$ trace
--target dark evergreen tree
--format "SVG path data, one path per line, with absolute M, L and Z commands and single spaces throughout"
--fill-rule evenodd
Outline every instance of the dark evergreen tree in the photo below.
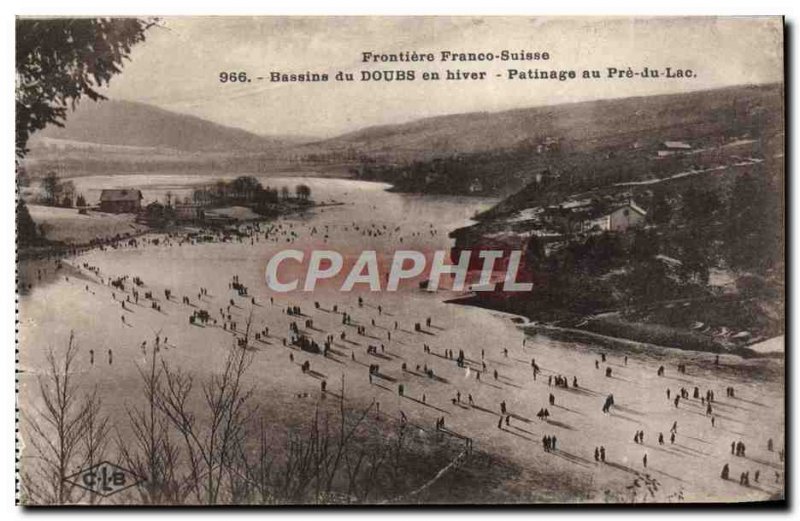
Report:
M 157 21 L 132 18 L 18 18 L 16 24 L 16 155 L 21 158 L 26 154 L 29 136 L 51 124 L 63 127 L 69 109 L 73 109 L 84 95 L 94 101 L 105 99 L 97 89 L 107 84 L 114 75 L 120 72 L 134 45 L 145 40 L 145 31 Z
M 767 176 L 762 174 L 747 173 L 736 179 L 729 201 L 725 235 L 725 244 L 726 258 L 730 266 L 737 271 L 750 271 L 763 274 L 782 258 L 782 242 L 783 224 L 781 220 L 781 201 L 777 191 Z
M 25 203 L 21 197 L 17 198 L 16 215 L 17 234 L 18 246 L 27 246 L 35 244 L 39 241 L 39 236 L 36 225 L 31 217 L 28 209 Z

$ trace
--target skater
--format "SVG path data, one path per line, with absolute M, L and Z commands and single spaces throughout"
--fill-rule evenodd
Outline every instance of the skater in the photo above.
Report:
M 614 401 L 613 394 L 610 394 L 606 399 L 603 408 L 603 413 L 607 413 L 610 411 L 610 407 L 614 404 Z

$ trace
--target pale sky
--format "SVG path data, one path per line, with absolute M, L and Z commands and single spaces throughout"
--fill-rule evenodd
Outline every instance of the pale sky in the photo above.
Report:
M 778 18 L 538 18 L 516 17 L 373 18 L 189 17 L 164 19 L 164 27 L 151 29 L 146 42 L 136 47 L 122 73 L 112 80 L 108 93 L 111 98 L 138 101 L 266 135 L 306 135 L 326 137 L 372 125 L 404 122 L 429 116 L 475 111 L 491 111 L 595 99 L 699 90 L 741 84 L 783 81 L 782 19 Z M 693 79 L 574 80 L 568 81 L 506 80 L 506 69 L 598 69 L 631 67 L 690 68 L 698 75 Z M 549 51 L 550 61 L 461 63 L 362 64 L 361 51 L 387 53 L 404 51 L 433 52 L 438 60 L 440 51 L 474 52 L 487 51 L 498 53 L 503 50 Z M 325 83 L 272 83 L 267 80 L 235 85 L 219 83 L 220 71 L 246 71 L 251 77 L 268 76 L 272 70 L 286 73 L 327 72 L 332 80 Z M 489 72 L 485 81 L 422 81 L 419 76 L 422 70 L 444 71 L 449 68 Z M 360 82 L 359 70 L 414 69 L 419 79 L 413 82 Z M 355 82 L 335 82 L 332 77 L 339 70 L 356 73 Z

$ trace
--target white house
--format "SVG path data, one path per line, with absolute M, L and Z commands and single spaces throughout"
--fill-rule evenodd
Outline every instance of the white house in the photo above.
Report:
M 669 156 L 680 153 L 686 153 L 692 149 L 691 145 L 687 143 L 678 141 L 664 141 L 661 145 L 657 153 L 659 157 L 664 157 Z
M 640 226 L 644 223 L 647 213 L 633 201 L 629 201 L 625 203 L 612 208 L 604 212 L 597 216 L 583 222 L 583 230 L 594 230 L 623 232 L 632 227 Z

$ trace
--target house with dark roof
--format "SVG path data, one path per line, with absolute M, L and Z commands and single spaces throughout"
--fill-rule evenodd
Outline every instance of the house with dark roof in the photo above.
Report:
M 100 211 L 108 213 L 138 213 L 141 209 L 142 194 L 140 190 L 136 189 L 103 189 L 100 198 Z

